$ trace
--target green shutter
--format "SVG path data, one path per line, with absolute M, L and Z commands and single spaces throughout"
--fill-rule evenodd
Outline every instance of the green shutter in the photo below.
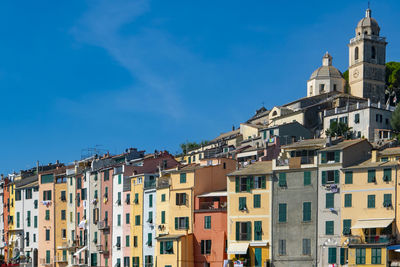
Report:
M 346 257 L 346 249 L 344 248 L 340 248 L 340 263 L 341 265 L 345 265 Z
M 311 202 L 304 202 L 303 205 L 303 221 L 311 221 Z
M 386 207 L 390 207 L 392 205 L 392 201 L 391 198 L 392 200 L 392 195 L 390 194 L 384 194 L 384 199 L 383 206 Z
M 312 184 L 311 183 L 311 172 L 309 171 L 305 171 L 304 174 L 304 186 Z
M 259 194 L 255 195 L 254 194 L 253 201 L 253 207 L 256 208 L 260 208 L 261 206 L 261 195 Z
M 247 178 L 250 182 L 250 190 L 253 189 L 254 189 L 254 177 L 252 176 L 250 176 Z
M 335 184 L 338 184 L 339 182 L 339 170 L 335 170 L 334 173 L 334 180 Z
M 369 208 L 375 208 L 375 195 L 368 195 L 367 198 L 367 203 L 368 201 L 367 206 Z
M 325 234 L 328 235 L 333 235 L 334 233 L 334 221 L 326 221 L 325 226 Z
M 34 216 L 34 228 L 37 228 L 38 226 L 38 217 L 36 216 Z
M 121 184 L 121 174 L 119 174 L 118 177 L 118 184 Z
M 325 152 L 321 152 L 321 163 L 326 163 L 327 161 L 327 152 L 323 151 Z
M 326 208 L 334 208 L 334 193 L 326 193 Z
M 261 188 L 264 189 L 266 188 L 266 176 L 262 176 L 261 179 Z
M 340 162 L 340 151 L 335 151 L 335 156 L 334 154 L 335 160 L 335 162 Z
M 149 197 L 149 207 L 152 207 L 153 205 L 153 195 L 150 194 Z
M 352 194 L 345 194 L 344 197 L 344 207 L 352 207 Z
M 353 182 L 353 172 L 351 171 L 346 171 L 345 174 L 345 184 L 352 184 Z
M 247 192 L 251 192 L 251 183 L 252 185 L 251 180 L 248 176 L 246 179 L 246 190 Z
M 241 178 L 237 177 L 235 179 L 235 191 L 236 193 L 240 192 L 240 179 Z
M 177 217 L 175 217 L 175 229 L 177 230 L 179 227 L 179 218 Z
M 164 254 L 164 243 L 162 240 L 160 243 L 160 254 Z
M 246 197 L 239 197 L 239 210 L 244 210 L 246 207 Z
M 282 187 L 286 187 L 287 185 L 286 177 L 286 173 L 279 173 L 279 186 Z
M 164 224 L 165 224 L 165 211 L 162 211 L 161 214 L 161 223 Z
M 17 217 L 16 215 L 17 219 L 16 217 L 17 221 L 17 228 L 21 227 L 20 226 L 20 212 L 16 212 Z
M 262 221 L 254 221 L 254 240 L 262 240 Z
M 368 183 L 371 183 L 376 181 L 376 171 L 374 170 L 368 170 Z
M 350 235 L 351 233 L 351 219 L 344 219 L 343 222 L 343 235 Z
M 322 171 L 322 185 L 325 185 L 326 183 L 326 171 Z
M 337 263 L 337 259 L 336 254 L 337 256 L 337 248 L 335 247 L 330 247 L 328 250 L 328 263 L 331 264 L 335 264 Z
M 180 183 L 186 183 L 186 173 L 180 173 Z
M 384 181 L 388 182 L 391 181 L 391 169 L 384 169 L 383 180 Z
M 240 238 L 240 222 L 236 222 L 236 240 L 238 241 Z
M 49 264 L 50 262 L 50 251 L 48 250 L 46 250 L 46 263 Z
M 281 222 L 286 222 L 287 218 L 286 214 L 287 212 L 287 204 L 285 203 L 280 203 L 278 207 L 278 221 Z
M 251 240 L 251 222 L 247 222 L 247 240 Z

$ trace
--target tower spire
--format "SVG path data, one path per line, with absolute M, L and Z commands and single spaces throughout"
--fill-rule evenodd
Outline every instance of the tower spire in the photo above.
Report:
M 368 1 L 368 7 L 366 11 L 366 17 L 370 17 L 369 18 L 371 17 L 372 10 L 371 12 L 370 5 L 370 1 Z

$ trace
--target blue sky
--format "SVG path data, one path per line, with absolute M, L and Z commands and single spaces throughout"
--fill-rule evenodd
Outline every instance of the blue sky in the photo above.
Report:
M 0 99 L 1 103 L 0 124 L 0 174 L 32 167 L 36 161 L 47 163 L 57 160 L 68 163 L 80 158 L 82 149 L 96 146 L 117 154 L 131 146 L 148 151 L 166 149 L 173 153 L 179 151 L 179 144 L 186 141 L 198 141 L 210 139 L 248 119 L 263 103 L 268 109 L 306 95 L 306 81 L 313 70 L 320 66 L 323 54 L 328 50 L 333 57 L 333 64 L 343 71 L 347 69 L 348 61 L 347 42 L 353 37 L 356 24 L 364 15 L 368 1 L 166 1 L 130 0 L 56 1 L 1 1 L 0 6 Z M 400 60 L 400 34 L 398 20 L 400 0 L 371 2 L 372 14 L 379 22 L 382 35 L 388 37 L 387 61 Z

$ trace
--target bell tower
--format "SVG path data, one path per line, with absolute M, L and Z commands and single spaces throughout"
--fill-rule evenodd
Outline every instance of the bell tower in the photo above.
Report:
M 350 40 L 349 46 L 349 77 L 350 93 L 355 96 L 365 98 L 369 98 L 374 103 L 379 102 L 383 104 L 385 103 L 385 74 L 386 52 L 386 37 L 379 37 L 380 28 L 376 20 L 371 17 L 371 9 L 367 8 L 365 17 L 359 21 L 355 31 L 356 36 Z

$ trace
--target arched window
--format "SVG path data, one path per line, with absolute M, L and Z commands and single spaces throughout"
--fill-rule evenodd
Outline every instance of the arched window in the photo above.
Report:
M 374 59 L 376 58 L 376 49 L 373 45 L 371 51 L 371 58 Z
M 277 116 L 278 115 L 276 109 L 272 114 L 272 116 Z
M 358 60 L 359 58 L 359 49 L 357 46 L 355 49 L 355 55 L 354 56 L 355 60 Z

